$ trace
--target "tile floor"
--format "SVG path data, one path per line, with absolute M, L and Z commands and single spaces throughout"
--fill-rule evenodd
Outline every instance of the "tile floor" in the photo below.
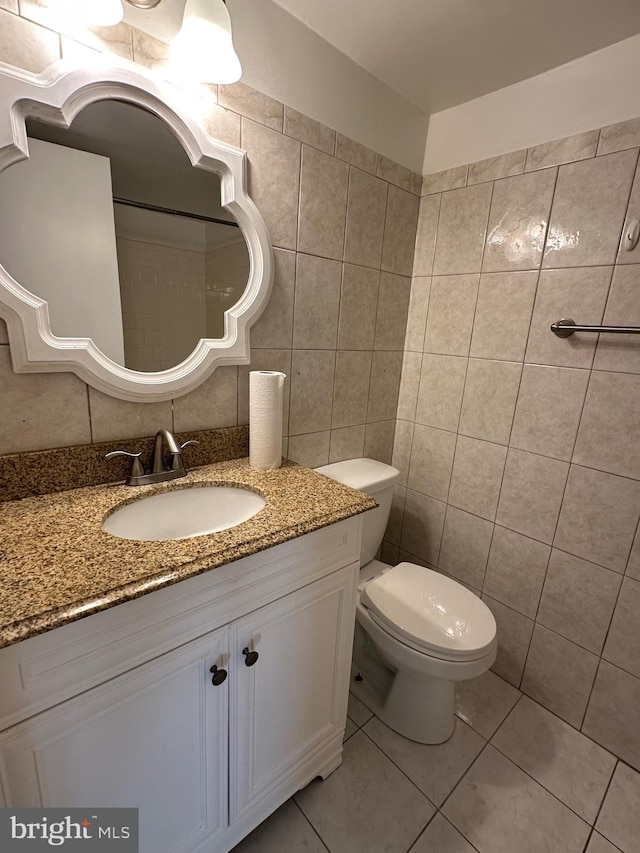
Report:
M 326 781 L 317 780 L 298 793 L 233 850 L 238 853 L 442 853 L 640 853 L 640 774 L 615 758 L 610 753 L 489 671 L 484 676 L 462 685 L 458 695 L 456 728 L 452 738 L 442 746 L 420 746 L 392 732 L 354 697 L 350 698 L 343 763 Z

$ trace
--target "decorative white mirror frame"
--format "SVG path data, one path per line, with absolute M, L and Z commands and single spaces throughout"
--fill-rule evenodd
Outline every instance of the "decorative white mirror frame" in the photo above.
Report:
M 249 280 L 241 299 L 225 313 L 225 336 L 220 339 L 201 339 L 189 357 L 179 365 L 159 373 L 145 373 L 127 369 L 105 356 L 89 338 L 60 338 L 52 334 L 47 303 L 24 288 L 0 265 L 0 317 L 7 322 L 13 369 L 18 373 L 71 371 L 92 386 L 112 396 L 128 401 L 163 401 L 186 394 L 204 381 L 217 366 L 246 364 L 250 362 L 249 329 L 265 308 L 271 291 L 273 271 L 273 252 L 265 223 L 246 190 L 246 152 L 210 137 L 185 107 L 190 96 L 181 90 L 160 82 L 128 63 L 119 63 L 99 57 L 91 67 L 72 66 L 61 60 L 37 76 L 0 62 L 0 171 L 30 156 L 25 122 L 30 116 L 66 127 L 84 107 L 106 98 L 124 100 L 147 109 L 166 122 L 182 144 L 192 164 L 218 173 L 221 183 L 221 203 L 234 216 L 244 234 L 250 258 Z

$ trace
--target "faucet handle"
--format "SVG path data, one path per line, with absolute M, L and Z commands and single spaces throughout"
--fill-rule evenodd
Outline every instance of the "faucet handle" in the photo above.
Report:
M 117 450 L 106 453 L 104 459 L 111 459 L 120 456 L 124 456 L 132 458 L 132 465 L 130 475 L 130 477 L 135 477 L 144 475 L 144 470 L 140 458 L 143 452 L 132 453 L 121 450 Z
M 182 450 L 188 446 L 193 445 L 198 445 L 201 443 L 197 440 L 188 440 L 180 445 L 180 450 Z
M 199 441 L 195 440 L 189 440 L 180 445 L 178 453 L 172 454 L 171 462 L 170 467 L 171 470 L 180 470 L 184 468 L 184 464 L 182 460 L 182 450 L 190 445 L 196 445 L 200 443 Z

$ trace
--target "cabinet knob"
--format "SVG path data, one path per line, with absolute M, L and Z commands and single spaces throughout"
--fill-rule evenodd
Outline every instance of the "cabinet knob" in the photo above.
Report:
M 228 674 L 225 669 L 219 669 L 215 664 L 210 669 L 210 671 L 213 675 L 212 680 L 212 684 L 216 686 L 220 686 L 226 679 Z
M 242 653 L 245 657 L 245 665 L 249 667 L 254 665 L 257 661 L 259 657 L 258 652 L 254 650 L 250 651 L 248 647 L 245 647 L 242 651 Z

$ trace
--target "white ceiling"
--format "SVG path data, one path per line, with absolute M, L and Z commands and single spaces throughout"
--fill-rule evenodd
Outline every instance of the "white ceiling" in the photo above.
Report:
M 428 114 L 440 111 L 541 73 L 640 32 L 640 0 L 472 0 L 272 0 L 372 74 Z

